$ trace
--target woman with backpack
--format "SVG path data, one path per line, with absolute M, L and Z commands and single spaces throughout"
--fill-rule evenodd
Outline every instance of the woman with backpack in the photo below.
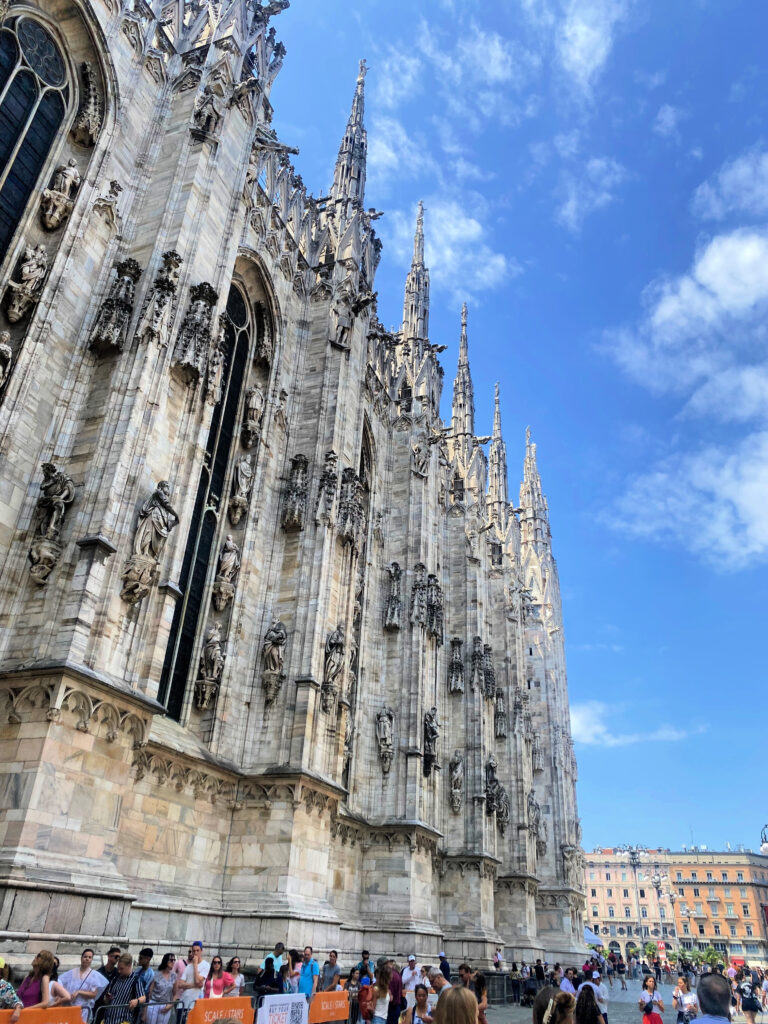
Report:
M 376 968 L 374 985 L 361 986 L 358 995 L 362 1018 L 375 1024 L 386 1024 L 391 997 L 390 992 L 390 983 L 392 975 L 392 967 L 387 963 Z

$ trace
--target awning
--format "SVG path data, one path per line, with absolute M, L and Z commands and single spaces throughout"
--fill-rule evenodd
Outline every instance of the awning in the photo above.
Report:
M 597 945 L 602 946 L 603 944 L 601 937 L 592 932 L 589 928 L 585 926 L 584 929 L 584 941 L 589 944 L 593 944 Z

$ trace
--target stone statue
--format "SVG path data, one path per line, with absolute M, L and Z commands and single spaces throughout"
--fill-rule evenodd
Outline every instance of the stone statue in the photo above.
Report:
M 175 250 L 168 250 L 162 254 L 162 265 L 156 276 L 148 302 L 140 320 L 137 335 L 140 341 L 145 342 L 152 341 L 163 347 L 167 345 L 174 307 L 174 301 L 178 286 L 179 268 L 183 260 Z
M 75 488 L 72 479 L 66 474 L 60 471 L 51 463 L 42 464 L 43 480 L 35 511 L 35 532 L 28 554 L 30 564 L 30 574 L 35 582 L 41 585 L 45 583 L 59 559 L 63 549 L 59 541 L 60 533 L 67 510 L 74 500 Z
M 392 562 L 386 569 L 389 576 L 389 592 L 384 621 L 384 629 L 388 631 L 400 630 L 401 622 L 401 584 L 402 570 L 397 562 Z
M 223 611 L 233 599 L 235 590 L 235 585 L 240 568 L 240 552 L 231 535 L 227 535 L 219 555 L 218 570 L 212 589 L 212 601 L 217 611 Z
M 74 205 L 74 196 L 81 182 L 81 178 L 75 160 L 71 158 L 66 165 L 59 166 L 54 173 L 50 188 L 43 190 L 41 202 L 41 213 L 43 225 L 47 230 L 56 230 L 69 215 Z
M 422 563 L 417 563 L 414 569 L 414 581 L 412 586 L 410 612 L 410 620 L 412 625 L 426 626 L 427 618 L 427 579 L 426 566 Z
M 480 636 L 477 635 L 473 637 L 473 645 L 471 671 L 471 687 L 472 691 L 478 689 L 482 692 L 484 691 L 485 681 L 484 667 L 485 661 L 483 644 Z
M 28 313 L 39 298 L 48 268 L 48 259 L 46 250 L 43 245 L 33 246 L 27 244 L 19 269 L 19 282 L 9 281 L 6 295 L 8 299 L 7 316 L 9 322 L 14 323 L 19 321 Z
M 424 477 L 428 476 L 430 461 L 431 449 L 429 445 L 425 443 L 417 443 L 412 446 L 412 470 L 416 475 Z
M 437 760 L 437 744 L 439 736 L 439 726 L 437 716 L 437 709 L 434 705 L 430 710 L 425 713 L 424 720 L 424 743 L 423 770 L 425 777 L 431 774 L 433 767 L 439 767 Z
M 451 638 L 451 657 L 449 666 L 448 689 L 449 693 L 463 693 L 465 688 L 464 675 L 464 666 L 462 650 L 463 646 L 463 641 L 457 637 Z
M 112 284 L 108 295 L 102 304 L 90 335 L 89 346 L 101 355 L 122 352 L 128 326 L 133 310 L 136 284 L 142 272 L 141 268 L 136 260 L 130 258 L 119 262 L 115 265 L 116 277 Z
M 504 697 L 502 692 L 499 688 L 496 695 L 496 699 L 494 715 L 494 726 L 496 738 L 506 738 L 508 726 L 506 709 Z
M 221 402 L 224 372 L 226 358 L 226 332 L 227 318 L 226 314 L 221 314 L 219 318 L 219 328 L 216 338 L 212 340 L 207 362 L 205 388 L 207 404 L 214 406 Z
M 569 844 L 563 844 L 561 848 L 563 863 L 563 870 L 564 880 L 566 884 L 574 888 L 580 889 L 584 883 L 579 870 L 579 852 L 576 846 Z
M 393 731 L 395 715 L 393 710 L 386 705 L 376 716 L 376 732 L 379 750 L 379 757 L 381 761 L 383 774 L 387 774 L 390 769 L 394 751 L 393 738 Z
M 456 750 L 449 764 L 450 778 L 450 803 L 453 813 L 458 814 L 461 809 L 463 801 L 464 771 L 464 761 L 463 756 L 459 750 Z
M 221 626 L 215 622 L 208 630 L 200 657 L 198 678 L 195 684 L 195 705 L 198 710 L 205 711 L 211 707 L 220 685 L 225 658 L 222 648 L 221 635 Z
M 250 455 L 243 454 L 236 461 L 234 467 L 232 495 L 228 506 L 229 518 L 233 526 L 237 526 L 248 507 L 251 490 L 253 483 L 253 469 Z
M 527 806 L 528 828 L 534 835 L 538 835 L 541 821 L 541 815 L 540 806 L 536 800 L 533 790 L 530 790 L 527 798 Z
M 158 569 L 158 563 L 171 530 L 177 526 L 180 520 L 170 502 L 170 486 L 168 481 L 161 481 L 153 493 L 144 503 L 139 511 L 131 558 L 127 561 L 121 577 L 123 581 L 121 596 L 127 603 L 132 604 L 139 602 L 146 596 L 155 580 Z
M 324 467 L 319 484 L 315 514 L 315 524 L 323 523 L 327 524 L 331 522 L 334 502 L 336 497 L 338 483 L 337 462 L 337 454 L 332 450 L 326 453 Z
M 287 402 L 288 394 L 286 390 L 281 390 L 279 394 L 278 401 L 274 412 L 273 419 L 274 423 L 281 427 L 283 430 L 287 430 Z
M 191 384 L 197 383 L 205 367 L 212 347 L 211 324 L 213 308 L 218 300 L 218 294 L 206 281 L 192 287 L 190 291 L 190 303 L 177 337 L 172 362 L 172 372 L 181 382 Z
M 219 97 L 210 85 L 206 85 L 201 96 L 198 98 L 193 115 L 194 129 L 197 133 L 208 135 L 215 135 L 219 126 L 224 110 L 223 100 Z
M 2 331 L 0 334 L 0 392 L 7 382 L 10 376 L 13 357 L 13 352 L 10 345 L 11 337 L 9 331 Z
M 491 645 L 484 645 L 483 652 L 483 679 L 485 696 L 490 699 L 494 699 L 496 694 L 496 687 L 495 672 L 493 660 L 493 653 Z
M 343 624 L 339 624 L 329 635 L 326 641 L 325 652 L 323 682 L 321 688 L 321 708 L 327 712 L 331 711 L 338 691 L 338 680 L 343 668 L 345 649 L 345 638 Z
M 298 454 L 292 458 L 289 479 L 285 495 L 282 519 L 282 526 L 285 531 L 302 530 L 304 526 L 307 502 L 307 494 L 308 488 L 307 477 L 308 459 L 302 454 Z
M 244 419 L 242 430 L 243 446 L 250 449 L 255 446 L 261 436 L 262 420 L 265 403 L 264 390 L 256 383 L 247 390 L 245 398 Z
M 284 678 L 283 669 L 285 650 L 287 639 L 287 631 L 283 623 L 275 617 L 265 635 L 262 648 L 263 671 L 262 676 L 262 685 L 265 695 L 265 706 L 269 707 L 274 703 L 279 693 Z
M 427 633 L 435 639 L 438 647 L 443 645 L 443 597 L 441 588 L 436 575 L 430 574 L 427 580 Z
M 337 535 L 343 544 L 349 544 L 356 551 L 360 548 L 365 530 L 365 513 L 363 501 L 364 491 L 363 485 L 354 469 L 348 467 L 343 470 L 341 481 L 337 527 Z
M 541 857 L 546 854 L 548 842 L 548 827 L 546 819 L 542 819 L 540 823 L 539 831 L 536 843 L 537 856 Z

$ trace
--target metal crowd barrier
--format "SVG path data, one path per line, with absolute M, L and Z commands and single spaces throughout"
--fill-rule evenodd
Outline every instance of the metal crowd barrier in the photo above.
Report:
M 141 1004 L 133 1010 L 128 1002 L 122 1004 L 104 1004 L 99 1007 L 94 1016 L 89 1017 L 89 1024 L 106 1024 L 108 1014 L 116 1013 L 114 1017 L 108 1017 L 110 1024 L 122 1024 L 126 1022 L 133 1024 L 140 1021 L 143 1011 L 154 1006 L 168 1005 L 167 1003 L 159 1004 Z M 174 1008 L 160 1018 L 163 1024 L 184 1024 L 188 1011 L 179 999 L 170 1005 Z M 115 1011 L 125 1011 L 118 1015 Z

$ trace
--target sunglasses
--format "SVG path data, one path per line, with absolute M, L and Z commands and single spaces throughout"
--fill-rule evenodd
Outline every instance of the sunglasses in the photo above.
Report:
M 220 965 L 222 964 L 222 961 L 220 960 L 213 960 L 212 963 L 213 966 Z

